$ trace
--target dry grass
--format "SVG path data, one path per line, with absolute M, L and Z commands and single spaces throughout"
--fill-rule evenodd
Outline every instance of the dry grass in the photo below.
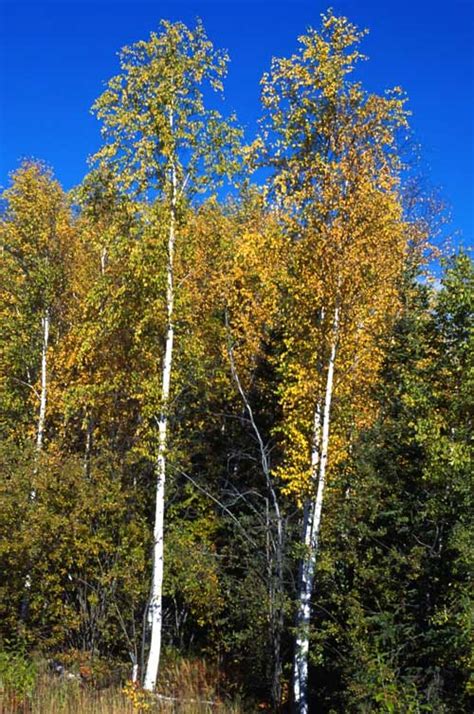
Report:
M 0 714 L 136 714 L 140 712 L 152 714 L 208 714 L 242 714 L 244 710 L 237 704 L 232 704 L 220 695 L 218 672 L 202 660 L 177 660 L 168 664 L 162 671 L 160 693 L 157 697 L 148 694 L 128 683 L 124 688 L 117 686 L 97 689 L 76 679 L 61 678 L 51 674 L 44 668 L 40 667 L 33 686 L 27 693 L 20 694 L 12 687 L 7 685 L 0 693 Z
M 83 688 L 75 682 L 67 681 L 59 681 L 54 678 L 40 677 L 31 697 L 22 698 L 11 692 L 4 692 L 0 708 L 0 714 L 125 714 L 133 714 L 139 710 L 133 708 L 132 703 L 123 694 L 119 688 L 96 691 Z

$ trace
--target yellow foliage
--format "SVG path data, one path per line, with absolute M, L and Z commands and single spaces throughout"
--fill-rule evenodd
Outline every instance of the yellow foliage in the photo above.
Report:
M 314 438 L 314 412 L 323 403 L 331 344 L 336 338 L 336 361 L 332 398 L 330 468 L 344 458 L 354 429 L 368 425 L 375 414 L 370 392 L 383 358 L 383 340 L 398 309 L 397 288 L 406 260 L 411 230 L 404 217 L 399 192 L 400 159 L 397 149 L 397 133 L 407 126 L 406 98 L 398 87 L 383 95 L 367 94 L 359 83 L 348 81 L 356 63 L 364 57 L 357 48 L 364 34 L 345 18 L 328 13 L 324 18 L 321 32 L 311 30 L 300 38 L 300 51 L 288 59 L 274 59 L 271 72 L 263 78 L 263 99 L 266 110 L 265 125 L 266 152 L 276 169 L 271 181 L 271 194 L 281 209 L 281 223 L 292 244 L 288 252 L 282 332 L 284 348 L 277 360 L 281 377 L 280 396 L 284 417 L 280 431 L 285 460 L 278 472 L 290 493 L 303 494 L 312 486 L 310 456 Z M 336 308 L 340 317 L 335 338 L 333 324 Z

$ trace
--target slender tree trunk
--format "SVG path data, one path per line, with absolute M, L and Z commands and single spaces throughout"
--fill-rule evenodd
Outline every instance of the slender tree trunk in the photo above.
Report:
M 100 270 L 102 276 L 103 274 L 104 276 L 107 265 L 107 249 L 108 248 L 104 247 L 101 249 L 100 260 Z
M 49 308 L 47 308 L 42 319 L 43 337 L 41 363 L 41 378 L 40 401 L 40 407 L 38 419 L 36 446 L 37 455 L 41 452 L 44 439 L 45 423 L 47 403 L 47 353 L 49 340 L 50 320 Z
M 83 467 L 84 477 L 89 478 L 90 477 L 91 459 L 92 445 L 93 423 L 92 417 L 88 413 L 86 417 L 87 419 L 86 434 L 84 454 Z
M 47 391 L 48 385 L 47 376 L 47 353 L 49 342 L 50 320 L 50 315 L 49 308 L 46 308 L 42 320 L 42 331 L 41 372 L 40 405 L 37 426 L 35 464 L 33 472 L 33 481 L 30 492 L 30 500 L 33 504 L 37 498 L 36 483 L 36 477 L 38 470 L 38 460 L 42 450 L 44 438 L 47 403 Z M 32 582 L 31 572 L 27 572 L 24 582 L 25 591 L 22 600 L 20 610 L 20 616 L 22 620 L 26 620 L 28 616 L 29 605 Z
M 162 375 L 161 411 L 158 424 L 159 432 L 158 452 L 156 468 L 157 479 L 154 532 L 153 557 L 152 590 L 149 608 L 149 622 L 151 626 L 151 640 L 144 682 L 144 688 L 150 691 L 154 690 L 157 680 L 160 660 L 162 631 L 162 594 L 163 572 L 165 484 L 166 476 L 166 455 L 168 440 L 168 408 L 172 368 L 174 333 L 174 257 L 176 226 L 177 181 L 175 164 L 171 164 L 171 208 L 168 244 L 167 289 L 166 299 L 167 305 L 167 330 Z M 173 118 L 171 113 L 169 125 L 173 126 Z
M 296 619 L 297 633 L 295 647 L 293 674 L 293 693 L 294 707 L 297 714 L 308 714 L 309 710 L 308 674 L 309 666 L 309 634 L 311 611 L 311 601 L 318 550 L 322 510 L 326 479 L 326 471 L 328 456 L 330 417 L 337 343 L 339 328 L 339 308 L 335 308 L 331 348 L 327 372 L 323 414 L 319 403 L 316 408 L 314 418 L 314 430 L 312 454 L 312 479 L 317 485 L 315 500 L 307 499 L 304 510 L 303 538 L 306 551 L 300 567 L 298 595 L 298 606 Z
M 231 371 L 242 399 L 259 446 L 262 470 L 266 481 L 268 491 L 271 498 L 276 526 L 276 541 L 273 546 L 275 554 L 275 569 L 273 565 L 273 558 L 270 554 L 270 548 L 267 544 L 267 555 L 269 586 L 269 638 L 273 649 L 272 698 L 275 707 L 279 707 L 281 703 L 281 677 L 282 673 L 281 642 L 284 620 L 284 580 L 283 576 L 284 564 L 284 536 L 283 519 L 276 490 L 272 478 L 268 452 L 254 417 L 253 410 L 241 383 L 235 363 L 230 337 L 230 331 L 227 314 L 226 316 L 226 325 L 229 339 L 228 352 Z M 270 533 L 270 523 L 267 499 L 267 537 Z
M 272 696 L 273 703 L 276 707 L 280 707 L 282 694 L 281 685 L 281 680 L 283 668 L 282 664 L 281 647 L 281 640 L 284 622 L 284 567 L 283 563 L 284 559 L 284 537 L 283 520 L 275 491 L 272 484 L 271 489 L 274 508 L 276 524 L 276 539 L 275 550 L 276 570 L 274 578 L 275 584 L 273 595 L 274 600 L 273 611 L 272 639 L 273 645 L 273 661 Z

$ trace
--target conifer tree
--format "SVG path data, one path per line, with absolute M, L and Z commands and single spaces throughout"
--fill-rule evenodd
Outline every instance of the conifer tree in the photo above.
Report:
M 316 599 L 321 608 L 321 629 L 318 645 L 321 678 L 320 701 L 341 699 L 345 709 L 393 708 L 398 711 L 469 711 L 469 640 L 472 630 L 468 614 L 470 598 L 468 593 L 471 553 L 466 544 L 472 536 L 470 456 L 469 449 L 472 342 L 472 263 L 462 254 L 448 261 L 437 291 L 407 274 L 400 287 L 402 308 L 393 329 L 380 380 L 374 391 L 379 407 L 376 423 L 358 434 L 351 455 L 337 472 L 329 509 L 339 517 L 326 525 L 325 538 L 329 564 L 322 574 Z M 329 656 L 332 643 L 338 648 L 338 657 Z

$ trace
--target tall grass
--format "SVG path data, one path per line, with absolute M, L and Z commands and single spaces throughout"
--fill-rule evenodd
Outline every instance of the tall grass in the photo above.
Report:
M 220 696 L 218 671 L 203 660 L 188 660 L 178 659 L 169 663 L 163 668 L 158 696 L 150 695 L 128 682 L 124 687 L 116 685 L 98 689 L 89 683 L 85 683 L 78 678 L 59 677 L 50 673 L 44 664 L 35 664 L 20 656 L 0 654 L 0 714 L 136 714 L 142 712 L 170 714 L 175 712 L 181 714 L 243 714 L 243 708 L 237 703 L 231 703 Z
M 30 697 L 21 697 L 14 691 L 4 691 L 0 704 L 0 714 L 134 714 L 138 711 L 124 695 L 119 688 L 100 690 L 95 690 L 83 688 L 78 683 L 70 681 L 60 681 L 54 677 L 48 676 L 40 676 Z

